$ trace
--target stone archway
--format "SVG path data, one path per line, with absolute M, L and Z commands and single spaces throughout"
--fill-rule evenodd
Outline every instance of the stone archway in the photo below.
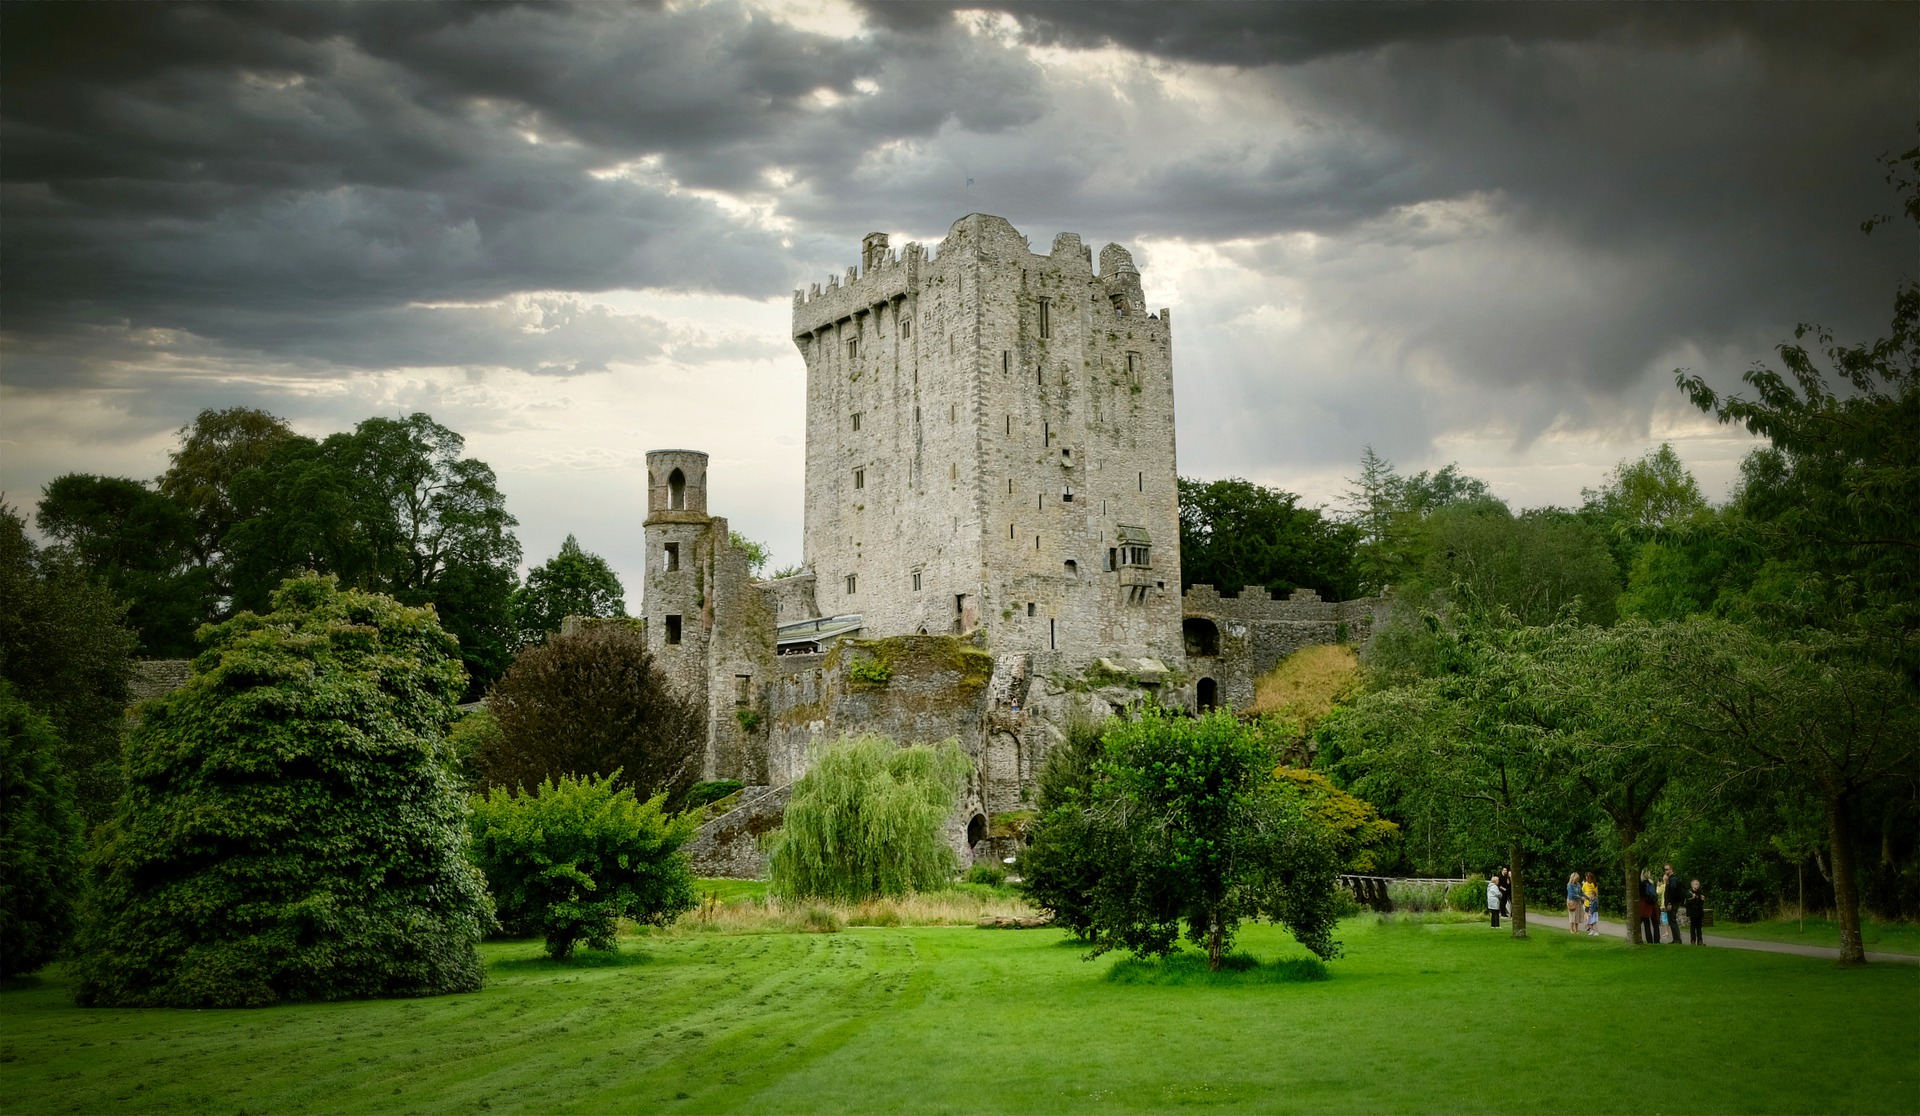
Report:
M 1218 706 L 1218 686 L 1216 680 L 1210 677 L 1204 677 L 1198 680 L 1196 691 L 1197 705 L 1200 711 L 1204 712 L 1212 710 Z
M 1186 654 L 1193 657 L 1215 657 L 1219 655 L 1219 629 L 1213 620 L 1202 617 L 1189 617 L 1183 620 L 1182 629 Z

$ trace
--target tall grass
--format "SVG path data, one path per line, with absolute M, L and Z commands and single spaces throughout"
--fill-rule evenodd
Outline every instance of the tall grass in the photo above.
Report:
M 654 931 L 655 936 L 679 937 L 706 934 L 787 933 L 832 932 L 845 927 L 972 926 L 987 918 L 1032 918 L 1039 912 L 1014 893 L 980 885 L 960 885 L 952 889 L 859 900 L 784 900 L 771 896 L 740 896 L 724 899 L 712 893 L 693 911 L 681 917 L 670 929 Z
M 1323 645 L 1304 648 L 1285 658 L 1257 682 L 1254 700 L 1246 711 L 1255 714 L 1277 714 L 1296 720 L 1307 731 L 1338 704 L 1352 699 L 1360 683 L 1359 665 L 1353 648 L 1342 645 Z

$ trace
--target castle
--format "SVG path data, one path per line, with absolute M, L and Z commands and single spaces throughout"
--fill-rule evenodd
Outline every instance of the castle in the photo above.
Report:
M 793 339 L 808 369 L 803 573 L 755 581 L 723 518 L 708 513 L 708 456 L 688 449 L 649 452 L 644 610 L 647 644 L 672 681 L 707 710 L 706 778 L 736 778 L 757 789 L 745 807 L 709 825 L 694 850 L 705 872 L 752 875 L 757 854 L 743 837 L 778 812 L 815 739 L 878 730 L 905 742 L 958 739 L 976 765 L 952 831 L 955 847 L 978 856 L 998 852 L 989 818 L 1021 810 L 1045 752 L 1075 717 L 1101 716 L 1142 697 L 1194 709 L 1251 702 L 1256 679 L 1298 646 L 1361 638 L 1377 602 L 1322 602 L 1308 590 L 1282 602 L 1256 590 L 1233 597 L 1203 585 L 1181 594 L 1170 311 L 1148 312 L 1131 253 L 1109 243 L 1095 260 L 1076 234 L 1061 234 L 1042 256 L 1005 219 L 976 213 L 957 221 L 935 251 L 912 243 L 896 254 L 883 233 L 869 234 L 847 275 L 793 296 Z

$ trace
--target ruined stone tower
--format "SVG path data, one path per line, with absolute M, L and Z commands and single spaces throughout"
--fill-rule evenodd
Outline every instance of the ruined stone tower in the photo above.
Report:
M 1138 272 L 1126 248 L 1108 244 L 1095 271 L 1090 251 L 1075 234 L 1061 234 L 1042 256 L 1004 219 L 975 213 L 957 221 L 934 253 L 915 243 L 896 255 L 884 234 L 870 233 L 846 278 L 795 296 L 793 332 L 807 368 L 807 463 L 804 549 L 821 615 L 859 614 L 864 637 L 982 631 L 989 650 L 1030 654 L 1036 669 L 1074 669 L 1107 655 L 1181 661 L 1181 614 L 1170 314 L 1146 312 Z
M 648 493 L 644 530 L 647 550 L 643 610 L 647 645 L 656 662 L 682 693 L 701 703 L 708 727 L 704 777 L 764 778 L 765 750 L 751 747 L 753 721 L 762 688 L 771 663 L 771 616 L 751 583 L 746 557 L 730 544 L 727 520 L 707 514 L 707 453 L 689 450 L 658 450 L 647 453 Z

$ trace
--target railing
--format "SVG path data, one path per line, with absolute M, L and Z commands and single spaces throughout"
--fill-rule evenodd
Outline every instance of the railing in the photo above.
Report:
M 1438 887 L 1445 890 L 1466 882 L 1465 878 L 1405 877 L 1391 877 L 1349 874 L 1342 874 L 1339 878 L 1340 884 L 1352 891 L 1357 901 L 1375 910 L 1384 912 L 1392 910 L 1392 901 L 1389 896 L 1389 886 L 1394 884 L 1424 887 Z

